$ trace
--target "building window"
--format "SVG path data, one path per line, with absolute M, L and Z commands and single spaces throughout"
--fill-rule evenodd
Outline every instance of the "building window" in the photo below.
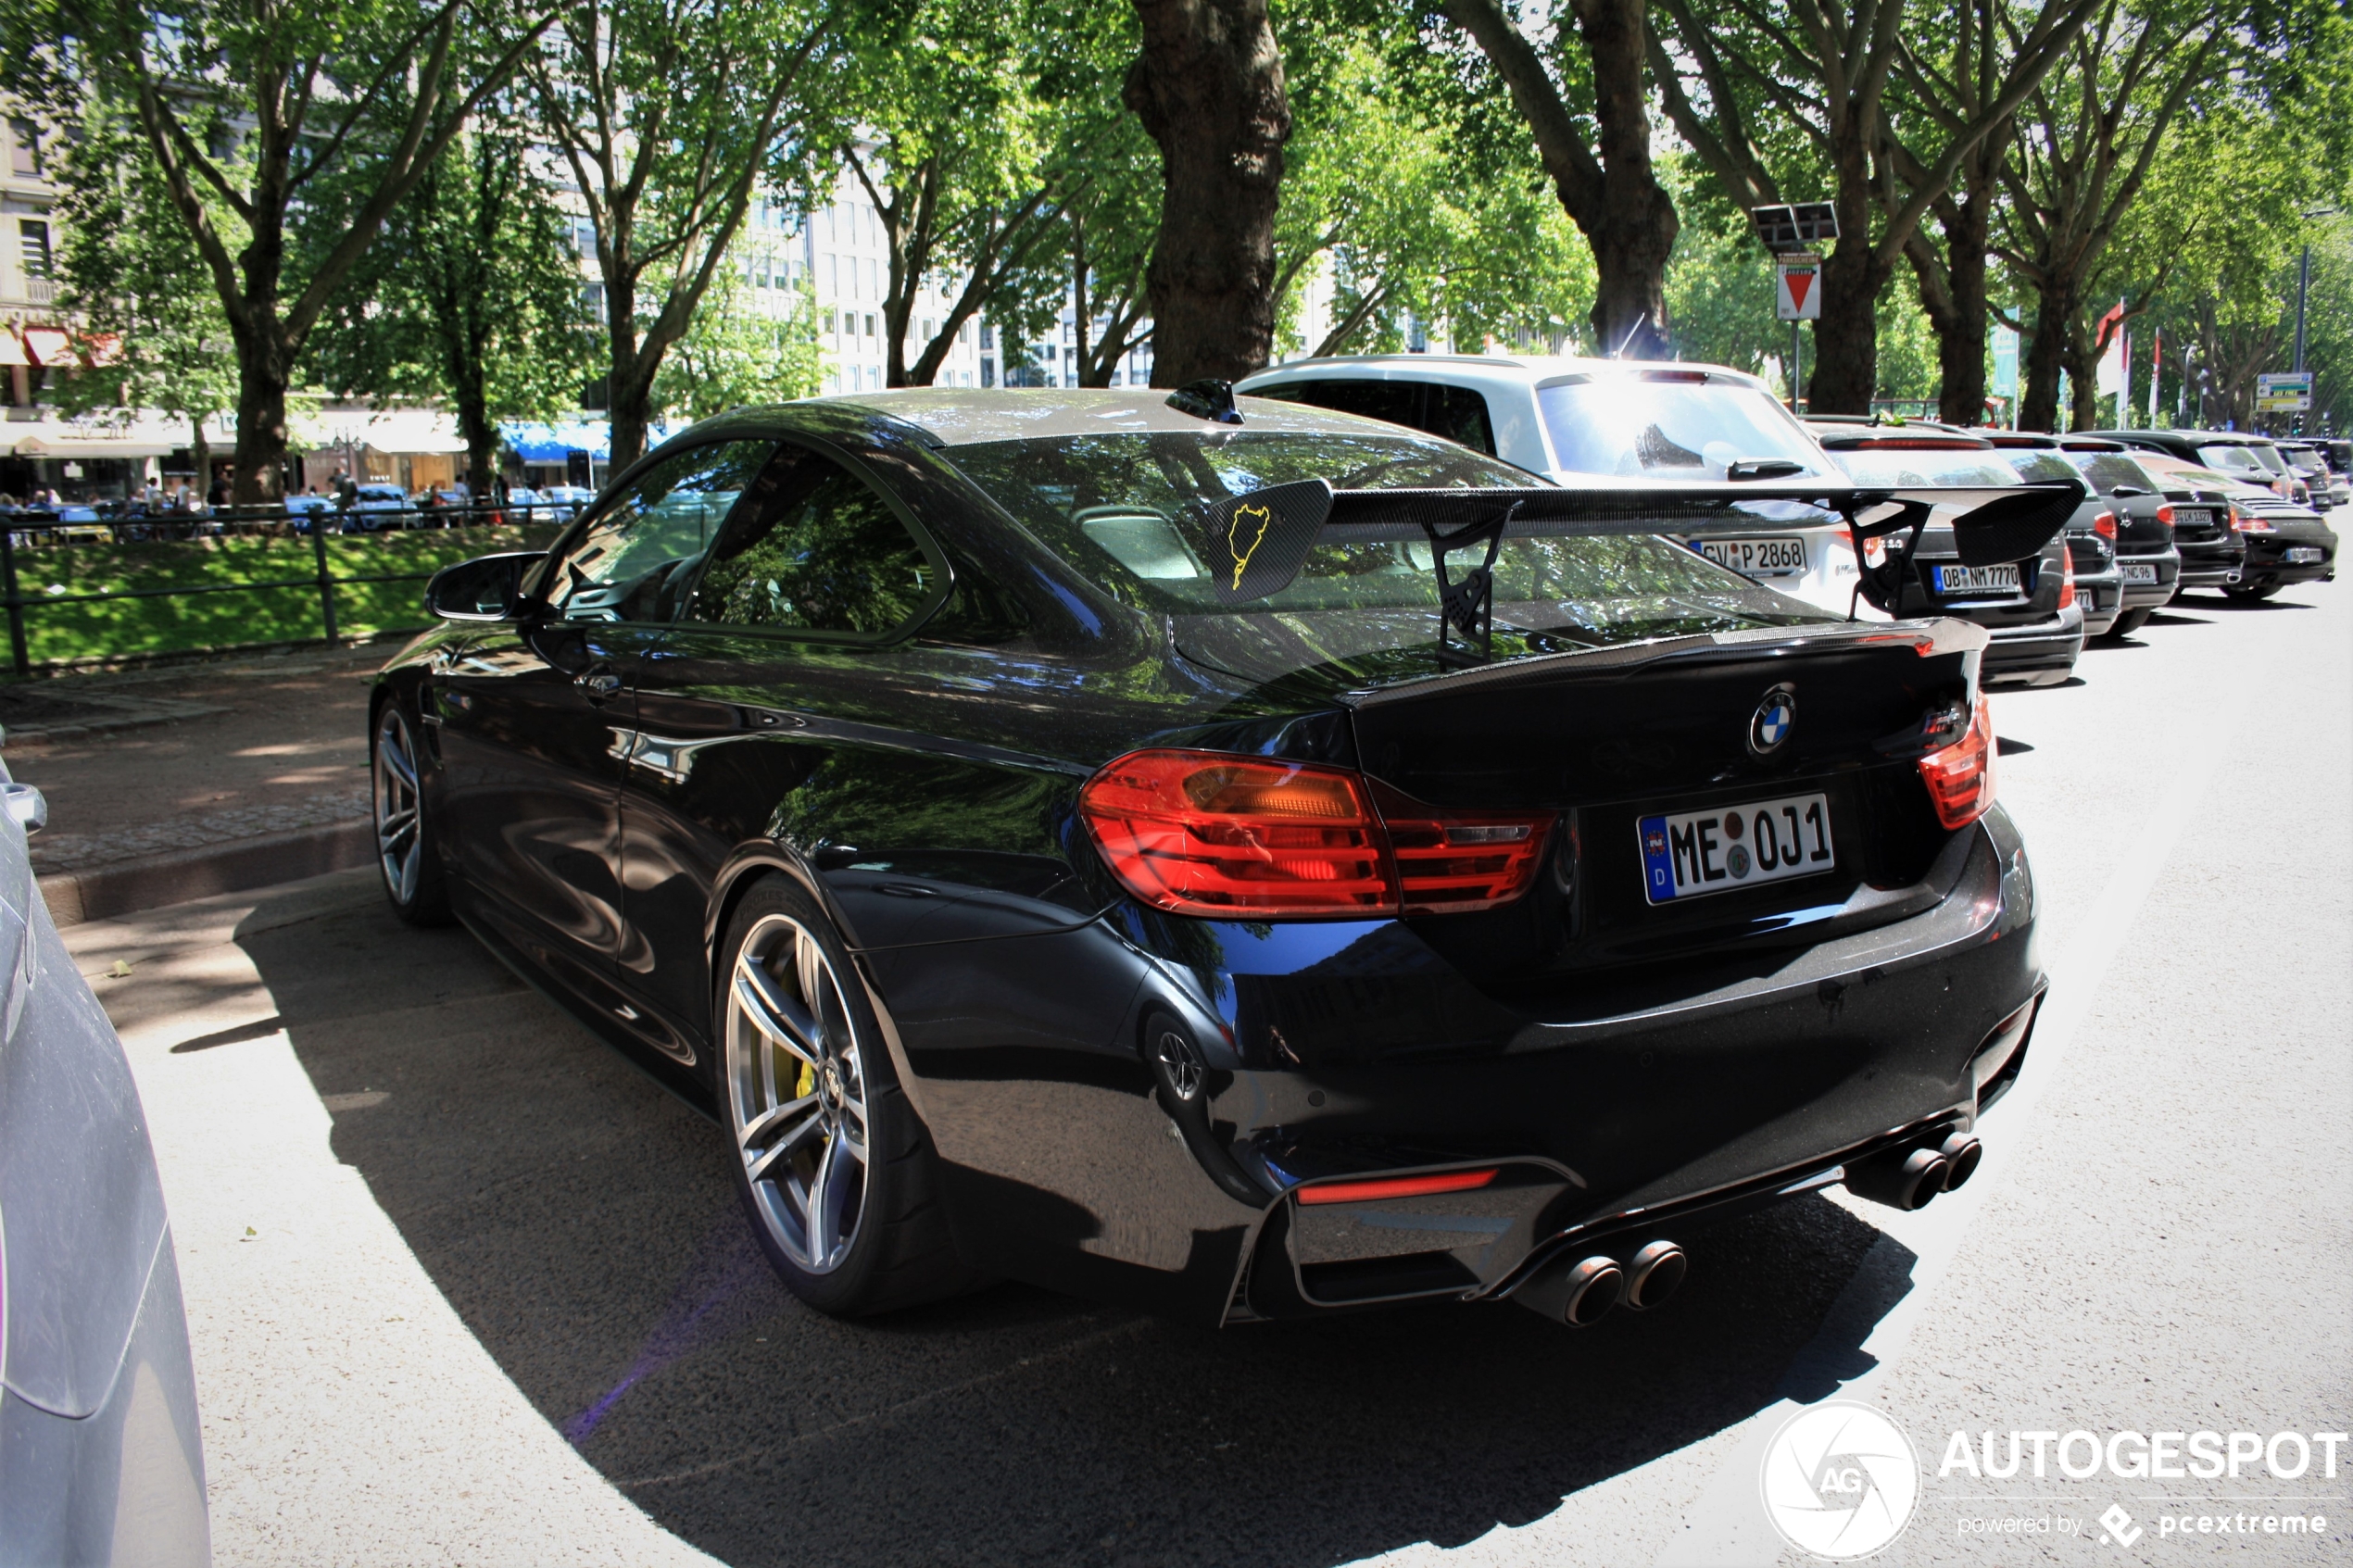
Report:
M 994 358 L 984 357 L 980 362 L 980 385 L 983 389 L 995 387 L 996 383 L 996 366 Z
M 873 313 L 867 313 L 864 317 L 864 335 L 870 340 L 878 337 L 876 319 Z
M 19 222 L 21 259 L 24 275 L 31 280 L 46 280 L 52 276 L 52 255 L 49 225 L 44 220 L 21 219 Z
M 44 174 L 42 153 L 37 127 L 30 119 L 20 117 L 10 119 L 9 127 L 12 143 L 12 170 L 19 176 L 38 178 Z

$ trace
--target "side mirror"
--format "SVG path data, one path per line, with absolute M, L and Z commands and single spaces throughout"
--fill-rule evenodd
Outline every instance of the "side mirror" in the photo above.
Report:
M 513 552 L 484 556 L 442 568 L 428 583 L 424 595 L 425 608 L 439 618 L 451 621 L 492 622 L 514 619 L 523 607 L 521 581 L 530 567 L 544 558 L 544 552 Z

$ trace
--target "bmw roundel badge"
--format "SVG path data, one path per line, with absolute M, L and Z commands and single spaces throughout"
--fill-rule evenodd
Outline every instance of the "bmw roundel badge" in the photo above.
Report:
M 1795 705 L 1793 685 L 1783 684 L 1768 689 L 1754 714 L 1749 729 L 1747 745 L 1751 752 L 1760 757 L 1773 755 L 1787 740 L 1794 725 Z

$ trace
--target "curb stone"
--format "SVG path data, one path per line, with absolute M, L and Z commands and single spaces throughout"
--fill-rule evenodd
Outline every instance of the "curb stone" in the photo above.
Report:
M 119 861 L 83 871 L 58 872 L 40 877 L 38 883 L 55 925 L 61 928 L 224 893 L 242 891 L 367 865 L 375 856 L 373 825 L 370 819 L 359 819 Z

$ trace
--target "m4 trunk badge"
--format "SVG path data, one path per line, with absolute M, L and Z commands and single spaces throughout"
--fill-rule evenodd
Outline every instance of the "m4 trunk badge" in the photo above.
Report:
M 1768 689 L 1753 715 L 1746 743 L 1752 754 L 1761 757 L 1772 755 L 1785 743 L 1793 728 L 1795 709 L 1793 685 L 1783 684 Z

